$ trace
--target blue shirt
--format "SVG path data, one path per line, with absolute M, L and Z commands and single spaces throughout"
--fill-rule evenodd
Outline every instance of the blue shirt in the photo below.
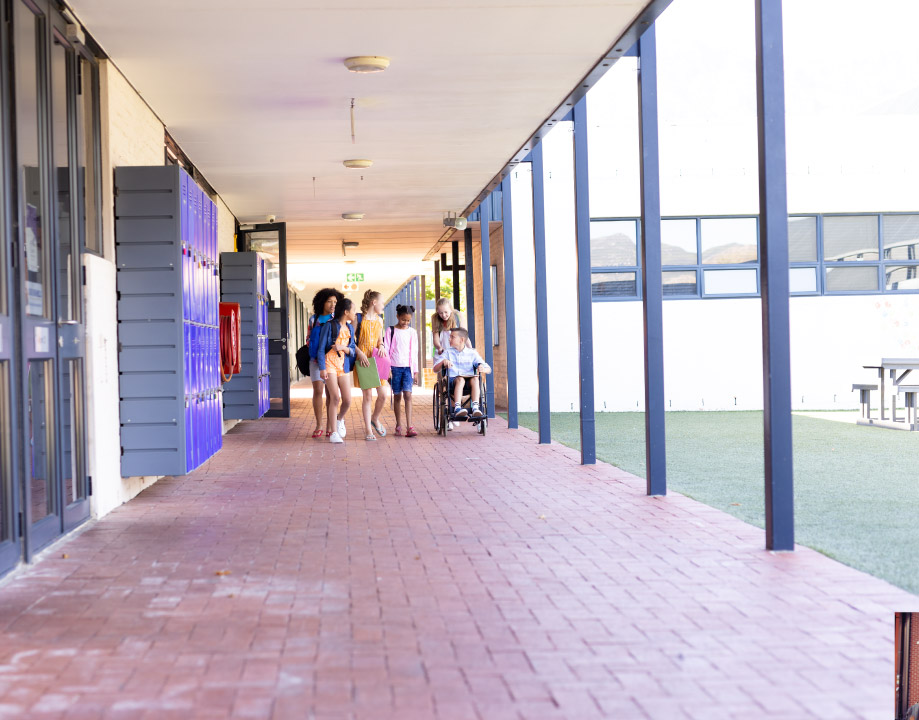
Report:
M 453 378 L 459 376 L 472 376 L 476 374 L 473 366 L 477 364 L 483 364 L 484 361 L 477 351 L 471 348 L 465 347 L 460 350 L 457 350 L 451 346 L 446 349 L 440 359 L 450 361 L 451 365 L 448 369 L 448 377 Z

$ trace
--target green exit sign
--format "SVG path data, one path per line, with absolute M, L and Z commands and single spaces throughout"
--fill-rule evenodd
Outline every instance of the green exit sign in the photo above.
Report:
M 346 282 L 364 282 L 364 273 L 347 273 L 346 276 Z

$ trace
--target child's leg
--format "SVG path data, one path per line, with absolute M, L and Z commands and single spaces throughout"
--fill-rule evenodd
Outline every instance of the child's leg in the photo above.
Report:
M 454 394 L 453 392 L 454 401 L 456 405 L 461 405 L 462 401 L 463 391 L 465 383 L 465 377 L 457 377 L 454 381 Z
M 381 415 L 389 396 L 389 384 L 385 381 L 381 381 L 381 385 L 377 389 L 376 403 L 374 407 L 371 419 L 374 424 L 379 423 L 379 419 Z
M 346 373 L 338 377 L 338 384 L 340 391 L 340 407 L 336 417 L 339 420 L 343 419 L 350 407 L 351 401 L 351 373 Z
M 393 397 L 394 414 L 395 414 L 397 428 L 403 426 L 402 419 L 402 408 L 401 403 L 402 397 L 402 393 L 395 393 Z
M 371 420 L 372 394 L 372 389 L 362 389 L 362 414 L 365 430 L 365 435 L 372 435 Z
M 480 394 L 480 386 L 479 379 L 477 376 L 469 379 L 470 385 L 471 402 L 478 402 Z
M 412 393 L 410 390 L 402 393 L 404 398 L 405 403 L 406 423 L 406 427 L 412 427 Z
M 326 390 L 329 400 L 327 408 L 327 432 L 333 432 L 338 429 L 333 425 L 341 400 L 340 391 L 337 377 L 334 374 L 334 369 L 326 380 Z

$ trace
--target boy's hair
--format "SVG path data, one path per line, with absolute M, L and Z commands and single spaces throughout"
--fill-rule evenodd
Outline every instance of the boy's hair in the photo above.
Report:
M 414 305 L 405 305 L 399 304 L 396 308 L 396 312 L 397 316 L 407 315 L 413 315 L 415 311 Z
M 456 334 L 462 337 L 464 341 L 468 338 L 468 333 L 467 329 L 460 327 L 456 327 L 451 330 L 451 335 L 455 333 Z
M 337 321 L 341 321 L 342 318 L 345 312 L 351 308 L 353 304 L 351 300 L 347 298 L 344 298 L 337 302 L 334 313 L 333 318 Z

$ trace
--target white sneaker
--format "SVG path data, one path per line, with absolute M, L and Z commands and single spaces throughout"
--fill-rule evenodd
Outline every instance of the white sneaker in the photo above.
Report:
M 347 433 L 344 420 L 338 420 L 337 427 L 338 433 L 341 439 L 345 438 Z
M 343 443 L 343 439 L 342 438 L 338 432 L 334 432 L 330 435 L 329 439 L 331 443 Z

